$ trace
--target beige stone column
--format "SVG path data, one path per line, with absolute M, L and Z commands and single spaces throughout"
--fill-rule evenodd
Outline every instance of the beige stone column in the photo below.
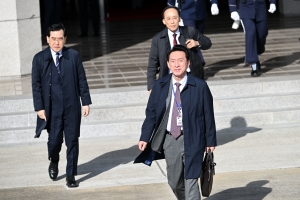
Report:
M 40 17 L 39 4 L 39 0 L 0 0 L 0 56 L 1 54 L 0 63 L 0 78 L 5 77 L 9 77 L 13 76 L 20 77 L 31 73 L 31 64 L 33 56 L 42 49 L 41 38 Z

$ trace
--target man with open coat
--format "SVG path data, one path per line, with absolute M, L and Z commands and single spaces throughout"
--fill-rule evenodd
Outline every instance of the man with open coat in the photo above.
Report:
M 146 113 L 146 117 L 142 126 L 142 131 L 138 145 L 142 153 L 136 158 L 135 163 L 142 163 L 150 165 L 153 160 L 162 158 L 166 158 L 168 182 L 177 199 L 200 199 L 198 183 L 198 179 L 200 176 L 204 152 L 210 148 L 212 152 L 216 145 L 216 132 L 213 107 L 213 99 L 210 91 L 205 81 L 201 80 L 186 72 L 187 67 L 190 63 L 189 58 L 189 52 L 187 48 L 181 45 L 175 45 L 168 54 L 168 66 L 172 73 L 160 79 L 155 82 L 147 104 Z M 176 85 L 179 84 L 179 89 Z

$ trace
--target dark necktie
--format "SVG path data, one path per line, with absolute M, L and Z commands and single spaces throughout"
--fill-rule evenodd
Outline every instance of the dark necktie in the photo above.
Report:
M 58 53 L 56 53 L 56 67 L 59 74 L 60 74 L 60 67 L 59 58 L 60 54 Z
M 176 85 L 176 89 L 174 101 L 173 106 L 172 112 L 171 127 L 171 134 L 176 138 L 180 136 L 181 132 L 181 126 L 177 126 L 177 118 L 180 114 L 182 118 L 182 114 L 181 105 L 180 94 L 180 90 L 179 88 L 181 84 L 177 82 L 174 84 Z M 180 108 L 180 112 L 179 114 L 179 110 Z
M 174 33 L 173 36 L 174 40 L 173 38 L 173 46 L 177 45 L 176 35 L 178 35 Z

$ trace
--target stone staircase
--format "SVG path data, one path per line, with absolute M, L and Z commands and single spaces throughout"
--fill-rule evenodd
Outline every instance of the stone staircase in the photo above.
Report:
M 294 75 L 292 76 L 266 77 L 220 81 L 207 81 L 214 98 L 214 105 L 216 125 L 219 132 L 224 131 L 234 128 L 240 129 L 253 128 L 291 125 L 300 127 L 300 75 Z M 81 138 L 90 138 L 94 137 L 122 135 L 128 137 L 140 135 L 141 126 L 145 116 L 145 108 L 149 96 L 145 86 L 136 86 L 138 87 L 91 90 L 92 100 L 91 111 L 89 117 L 82 119 L 81 134 Z M 36 114 L 33 110 L 33 105 L 31 96 L 16 96 L 12 97 L 0 97 L 0 143 L 19 142 L 27 142 L 34 141 Z M 47 135 L 45 130 L 40 138 L 46 139 Z

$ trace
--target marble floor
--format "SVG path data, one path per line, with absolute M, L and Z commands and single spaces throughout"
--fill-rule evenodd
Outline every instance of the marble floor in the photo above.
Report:
M 79 29 L 77 21 L 66 21 L 64 23 L 68 30 L 68 38 L 66 46 L 76 49 L 82 57 L 90 89 L 96 89 L 122 87 L 128 87 L 146 85 L 146 79 L 148 56 L 153 35 L 163 29 L 164 27 L 160 19 L 145 19 L 141 20 L 116 21 L 106 22 L 101 24 L 101 32 L 99 37 L 94 37 L 78 38 Z M 235 79 L 254 78 L 250 76 L 251 67 L 244 64 L 245 39 L 242 27 L 237 30 L 231 29 L 232 21 L 229 14 L 224 13 L 217 16 L 209 16 L 206 22 L 204 34 L 210 38 L 213 44 L 210 49 L 202 52 L 206 61 L 205 72 L 205 77 L 207 81 L 213 81 Z M 293 74 L 300 74 L 300 17 L 284 17 L 277 14 L 268 16 L 269 33 L 267 38 L 266 51 L 260 57 L 262 68 L 262 77 L 281 76 L 287 76 Z M 29 74 L 22 77 L 4 77 L 0 78 L 0 96 L 27 95 L 31 95 L 31 78 Z M 43 49 L 47 46 L 43 38 Z

